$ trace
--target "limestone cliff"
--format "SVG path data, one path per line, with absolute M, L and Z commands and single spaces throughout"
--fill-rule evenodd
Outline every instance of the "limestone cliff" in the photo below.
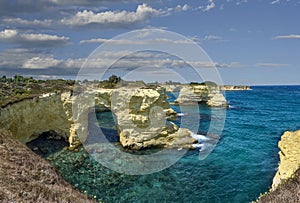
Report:
M 0 128 L 11 131 L 15 138 L 24 143 L 26 143 L 37 138 L 40 134 L 51 130 L 56 132 L 69 141 L 70 149 L 74 149 L 87 139 L 89 134 L 88 129 L 88 116 L 91 111 L 104 111 L 111 110 L 116 118 L 116 123 L 120 138 L 121 144 L 125 147 L 137 149 L 148 147 L 179 147 L 190 148 L 196 140 L 190 136 L 190 132 L 186 129 L 180 129 L 173 123 L 168 120 L 176 119 L 177 113 L 169 107 L 164 88 L 153 89 L 137 88 L 119 88 L 117 89 L 102 89 L 90 90 L 82 94 L 74 95 L 70 92 L 45 94 L 37 97 L 27 99 L 8 105 L 1 109 L 0 114 Z
M 164 147 L 171 148 L 175 147 L 182 148 L 192 148 L 192 144 L 197 141 L 191 137 L 190 132 L 186 129 L 180 129 L 173 123 L 165 119 L 168 118 L 173 120 L 176 116 L 176 112 L 170 108 L 169 104 L 166 99 L 165 88 L 151 89 L 123 89 L 119 89 L 112 92 L 111 103 L 111 109 L 116 116 L 117 123 L 117 127 L 119 131 L 120 141 L 123 146 L 136 149 L 151 147 Z
M 272 190 L 273 189 L 274 190 L 282 181 L 292 177 L 292 176 L 299 167 L 300 169 L 300 131 L 293 132 L 287 131 L 282 135 L 281 140 L 280 142 L 279 140 L 278 146 L 280 150 L 279 154 L 280 158 L 280 162 L 277 173 L 276 174 L 273 180 Z
M 70 129 L 71 121 L 69 121 L 65 110 L 62 104 L 61 95 L 52 93 L 54 94 L 45 94 L 38 97 L 31 98 L 20 101 L 7 106 L 5 108 L 1 108 L 0 115 L 0 128 L 5 129 L 11 131 L 15 138 L 19 140 L 23 143 L 26 143 L 32 140 L 37 138 L 42 132 L 46 132 L 51 130 L 55 131 L 66 139 L 69 137 L 69 133 Z
M 186 85 L 181 88 L 179 95 L 175 103 L 180 104 L 187 104 L 204 103 L 211 107 L 227 107 L 228 105 L 225 98 L 217 86 L 215 87 L 211 87 L 204 85 Z

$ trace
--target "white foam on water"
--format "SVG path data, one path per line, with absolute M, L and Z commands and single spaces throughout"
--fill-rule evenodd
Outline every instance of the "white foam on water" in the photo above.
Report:
M 196 139 L 201 142 L 204 142 L 210 140 L 210 138 L 209 138 L 204 135 L 197 134 L 192 132 L 190 132 L 192 137 L 195 139 Z
M 199 144 L 193 144 L 191 145 L 195 148 L 201 148 L 205 145 L 203 144 L 197 143 Z
M 177 115 L 181 117 L 186 115 L 187 114 L 181 113 L 177 113 Z

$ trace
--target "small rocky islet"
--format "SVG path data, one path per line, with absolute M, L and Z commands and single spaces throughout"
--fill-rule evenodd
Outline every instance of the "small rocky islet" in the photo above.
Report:
M 100 202 L 106 199 L 93 195 L 93 189 L 88 186 L 90 181 L 91 186 L 97 182 L 105 191 L 105 185 L 111 186 L 122 183 L 121 179 L 116 182 L 109 177 L 118 175 L 109 174 L 101 180 L 105 183 L 82 174 L 91 174 L 79 169 L 82 165 L 91 166 L 91 171 L 104 171 L 99 163 L 95 164 L 88 156 L 87 152 L 80 144 L 88 138 L 87 123 L 80 121 L 87 120 L 88 110 L 92 107 L 98 112 L 112 111 L 117 119 L 115 134 L 119 134 L 118 147 L 133 150 L 140 150 L 159 147 L 166 148 L 191 148 L 197 140 L 191 136 L 188 130 L 181 129 L 172 122 L 177 116 L 176 112 L 171 108 L 167 100 L 166 90 L 174 88 L 179 92 L 179 97 L 173 104 L 182 105 L 189 104 L 194 101 L 218 108 L 226 108 L 228 105 L 221 91 L 234 90 L 249 90 L 249 87 L 238 87 L 224 86 L 220 88 L 216 86 L 211 87 L 204 84 L 182 85 L 183 86 L 174 85 L 148 86 L 143 84 L 137 88 L 136 84 L 127 84 L 125 88 L 116 84 L 104 83 L 96 84 L 88 81 L 84 88 L 85 94 L 74 99 L 74 95 L 77 96 L 74 88 L 75 82 L 59 80 L 61 85 L 57 88 L 57 82 L 28 80 L 24 77 L 22 82 L 19 77 L 17 81 L 1 81 L 1 113 L 0 128 L 11 132 L 2 131 L 1 146 L 4 150 L 7 135 L 14 142 L 29 143 L 39 138 L 45 131 L 53 135 L 47 140 L 59 140 L 62 148 L 56 151 L 51 148 L 35 146 L 31 147 L 33 151 L 38 152 L 54 165 L 62 170 L 73 171 L 74 167 L 78 169 L 73 178 L 66 180 L 83 193 L 87 193 L 92 198 Z M 298 155 L 291 155 L 298 149 L 292 150 L 285 151 L 291 144 L 283 141 L 288 139 L 285 133 L 279 145 L 281 152 L 280 156 L 282 164 L 274 179 L 273 186 L 295 174 L 297 180 L 297 170 L 298 166 L 294 161 Z M 162 114 L 155 112 L 155 116 L 160 116 L 166 125 L 162 127 L 158 124 L 145 134 L 140 134 L 132 130 L 132 123 L 141 128 L 147 128 L 151 123 L 151 109 L 158 105 Z M 9 189 L 5 185 L 0 196 L 1 200 L 15 199 L 24 197 L 8 193 Z M 78 98 L 78 103 L 87 105 L 79 108 L 75 106 L 81 113 L 75 117 L 71 110 Z M 71 186 L 65 186 L 72 194 L 80 196 Z M 294 157 L 287 160 L 293 160 L 288 167 L 283 166 L 287 157 Z M 86 180 L 86 187 L 76 183 L 80 179 Z M 125 109 L 122 103 L 127 98 L 134 98 L 129 101 Z M 70 158 L 66 159 L 65 153 L 71 153 Z M 43 198 L 28 195 L 28 199 L 33 198 Z M 90 201 L 85 195 L 79 198 L 86 198 L 85 202 Z M 159 136 L 149 136 L 149 134 L 157 134 L 158 131 Z M 106 195 L 114 196 L 114 192 Z M 55 198 L 63 198 L 56 194 Z M 275 192 L 278 187 L 273 187 Z M 127 111 L 125 117 L 123 111 Z M 76 167 L 71 165 L 77 163 Z M 66 202 L 72 201 L 68 198 Z M 287 177 L 281 174 L 288 174 Z

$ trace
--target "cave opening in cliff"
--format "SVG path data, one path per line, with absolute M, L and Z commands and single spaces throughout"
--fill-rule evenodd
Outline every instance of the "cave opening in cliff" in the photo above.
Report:
M 40 134 L 39 135 L 37 138 L 31 141 L 26 144 L 32 151 L 41 156 L 45 158 L 46 158 L 51 154 L 53 154 L 62 150 L 63 149 L 68 147 L 69 145 L 69 143 L 60 135 L 56 132 L 52 130 L 49 131 L 45 132 L 44 132 Z

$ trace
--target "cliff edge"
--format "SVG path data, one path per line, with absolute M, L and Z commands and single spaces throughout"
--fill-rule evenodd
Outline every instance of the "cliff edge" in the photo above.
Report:
M 0 155 L 1 159 L 0 170 L 0 202 L 60 202 L 65 203 L 70 202 L 74 203 L 89 202 L 94 202 L 85 195 L 76 190 L 60 176 L 55 168 L 42 158 L 37 155 L 24 145 L 12 137 L 11 133 L 0 129 Z
M 272 189 L 268 192 L 261 196 L 257 202 L 262 203 L 300 203 L 300 130 L 293 132 L 288 131 L 283 134 L 278 144 L 279 149 L 280 163 L 276 174 L 273 181 Z
M 278 146 L 280 150 L 279 152 L 280 162 L 277 173 L 276 174 L 273 180 L 272 190 L 273 189 L 275 189 L 282 181 L 292 177 L 292 176 L 300 166 L 300 130 L 298 131 L 292 132 L 288 131 L 283 134 L 281 138 L 281 141 L 279 141 Z

